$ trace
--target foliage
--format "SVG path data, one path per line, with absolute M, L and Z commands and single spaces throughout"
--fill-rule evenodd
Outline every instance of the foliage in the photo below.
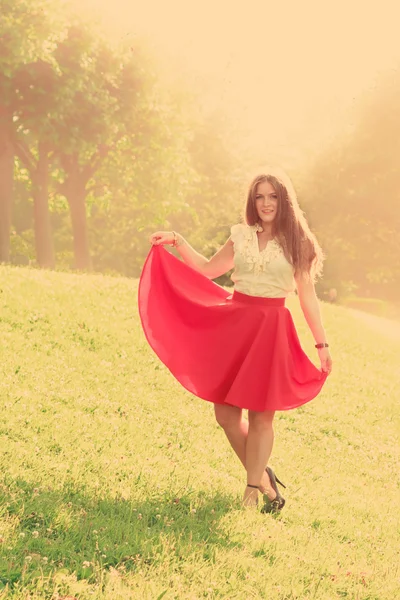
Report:
M 45 186 L 55 237 L 58 264 L 64 267 L 71 248 L 68 238 L 73 234 L 76 263 L 82 268 L 90 266 L 89 245 L 86 234 L 86 215 L 88 219 L 91 252 L 96 269 L 137 275 L 146 252 L 148 232 L 156 227 L 167 227 L 198 223 L 200 218 L 204 230 L 202 244 L 208 254 L 215 248 L 219 238 L 219 224 L 210 223 L 210 208 L 218 200 L 219 182 L 212 179 L 217 170 L 222 174 L 225 158 L 220 150 L 207 157 L 214 173 L 206 172 L 203 164 L 197 169 L 199 152 L 197 141 L 203 126 L 201 119 L 193 120 L 183 102 L 190 102 L 187 93 L 169 92 L 158 85 L 155 68 L 141 44 L 118 49 L 112 47 L 85 23 L 75 22 L 52 37 L 53 42 L 46 60 L 41 59 L 21 65 L 13 82 L 16 93 L 14 117 L 18 140 L 17 147 L 20 160 L 17 165 L 16 208 L 27 205 L 26 195 L 35 201 L 35 177 L 40 161 L 39 148 L 45 148 L 50 178 L 49 187 Z M 221 134 L 214 119 L 213 128 L 205 127 L 213 135 L 205 142 L 211 152 L 213 141 L 221 148 Z M 61 200 L 63 195 L 67 197 L 72 219 L 72 228 L 65 219 L 65 204 Z M 13 262 L 21 262 L 20 249 L 25 246 L 22 242 L 14 246 Z M 22 235 L 16 214 L 15 221 L 17 235 Z M 209 223 L 213 229 L 211 241 Z M 196 206 L 189 207 L 193 199 Z
M 40 252 L 51 255 L 53 240 L 57 268 L 88 268 L 137 276 L 148 250 L 148 234 L 155 229 L 177 229 L 201 252 L 210 257 L 228 237 L 230 226 L 239 220 L 242 197 L 241 183 L 249 160 L 236 125 L 212 108 L 211 92 L 205 91 L 207 81 L 188 72 L 168 87 L 154 56 L 140 38 L 126 46 L 111 44 L 95 26 L 71 14 L 53 0 L 1 1 L 2 15 L 0 46 L 0 91 L 6 110 L 0 106 L 0 152 L 13 141 L 16 154 L 13 219 L 11 230 L 11 262 L 49 264 L 55 261 L 40 259 Z M 399 293 L 400 267 L 399 259 L 400 201 L 397 179 L 398 136 L 392 134 L 399 126 L 400 79 L 396 71 L 380 78 L 356 106 L 357 114 L 346 134 L 338 135 L 335 143 L 326 148 L 308 171 L 294 176 L 301 203 L 327 254 L 324 279 L 318 284 L 318 292 L 323 298 L 330 288 L 336 288 L 340 298 L 353 293 L 395 300 Z M 13 170 L 8 169 L 8 181 L 0 184 L 0 207 L 7 218 L 10 199 L 8 191 Z M 37 244 L 47 236 L 47 249 Z
M 0 7 L 1 20 L 0 25 L 0 261 L 8 261 L 10 257 L 10 243 L 13 197 L 13 165 L 16 148 L 15 130 L 18 117 L 18 111 L 21 107 L 20 86 L 24 84 L 23 73 L 30 69 L 32 65 L 41 65 L 50 52 L 54 41 L 53 30 L 59 30 L 58 11 L 52 11 L 55 7 L 53 0 L 39 0 L 35 3 L 24 0 L 17 3 L 6 0 L 1 0 Z M 46 104 L 46 100 L 42 96 L 41 100 Z M 46 221 L 47 215 L 41 221 Z M 37 241 L 41 238 L 37 235 Z
M 400 101 L 400 77 L 398 72 L 391 72 L 382 76 L 354 108 L 357 117 L 345 137 L 338 138 L 334 146 L 327 148 L 308 174 L 308 178 L 301 190 L 311 208 L 316 227 L 322 231 L 327 252 L 330 274 L 327 285 L 356 290 L 360 294 L 398 300 L 400 275 L 400 197 L 397 160 L 400 150 L 399 136 L 393 134 L 400 126 L 400 117 L 397 108 Z

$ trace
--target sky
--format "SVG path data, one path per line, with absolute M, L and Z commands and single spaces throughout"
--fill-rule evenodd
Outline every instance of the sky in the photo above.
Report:
M 243 133 L 243 145 L 284 166 L 305 161 L 349 128 L 356 117 L 356 108 L 363 94 L 376 84 L 378 73 L 399 67 L 400 61 L 400 44 L 398 40 L 399 10 L 394 0 L 347 1 L 301 0 L 196 0 L 80 0 L 79 5 L 101 22 L 110 35 L 118 39 L 133 39 L 138 35 L 149 40 L 162 65 L 166 82 L 183 72 L 190 72 L 192 76 L 210 83 L 204 102 L 223 110 Z

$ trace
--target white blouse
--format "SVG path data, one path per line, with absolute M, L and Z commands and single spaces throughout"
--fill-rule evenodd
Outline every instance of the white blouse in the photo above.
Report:
M 236 291 L 249 295 L 275 298 L 280 297 L 286 297 L 295 290 L 294 269 L 285 256 L 282 248 L 276 239 L 268 241 L 266 248 L 259 252 L 257 232 L 260 226 L 250 226 L 243 224 L 237 224 L 231 227 L 231 239 L 234 244 L 234 271 L 231 277 Z

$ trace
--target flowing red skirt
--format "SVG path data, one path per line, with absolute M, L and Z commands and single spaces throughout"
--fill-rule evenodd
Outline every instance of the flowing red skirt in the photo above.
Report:
M 312 363 L 301 347 L 291 314 L 285 306 L 285 298 L 267 298 L 244 295 L 236 291 L 232 294 L 186 265 L 162 247 L 153 246 L 144 265 L 139 286 L 139 311 L 144 332 L 151 347 L 183 387 L 196 396 L 214 403 L 231 405 L 256 411 L 293 409 L 318 396 L 327 376 Z

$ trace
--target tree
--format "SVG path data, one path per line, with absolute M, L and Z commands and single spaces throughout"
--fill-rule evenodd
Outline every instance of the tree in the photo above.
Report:
M 188 200 L 200 178 L 191 164 L 187 148 L 187 137 L 190 135 L 175 106 L 160 88 L 152 92 L 151 106 L 145 112 L 146 129 L 132 136 L 126 136 L 120 139 L 113 151 L 105 159 L 90 190 L 88 198 L 92 206 L 92 214 L 89 222 L 94 256 L 94 264 L 97 269 L 118 271 L 130 276 L 138 276 L 148 249 L 148 234 L 155 228 L 171 228 L 173 222 L 189 212 Z M 91 194 L 96 194 L 96 202 L 92 201 Z
M 20 67 L 15 77 L 15 83 L 17 94 L 15 116 L 15 121 L 17 132 L 14 145 L 18 157 L 30 175 L 32 186 L 32 192 L 34 207 L 34 218 L 36 259 L 39 266 L 47 268 L 55 268 L 55 253 L 49 207 L 50 162 L 54 152 L 54 139 L 57 123 L 55 114 L 57 110 L 57 76 L 53 65 L 42 60 Z
M 398 108 L 400 101 L 400 75 L 392 72 L 385 76 L 361 99 L 357 108 L 357 117 L 351 130 L 323 153 L 310 171 L 307 183 L 302 186 L 301 192 L 309 203 L 317 229 L 322 232 L 328 256 L 327 267 L 330 261 L 334 262 L 335 268 L 328 267 L 336 280 L 328 284 L 340 284 L 340 278 L 348 288 L 354 287 L 360 293 L 395 299 L 398 294 L 398 282 L 400 278 L 400 192 L 398 184 L 398 158 L 400 151 L 400 115 Z
M 61 73 L 62 86 L 66 92 L 62 101 L 61 114 L 58 131 L 59 140 L 56 153 L 65 174 L 60 190 L 67 198 L 70 209 L 74 243 L 75 265 L 78 269 L 91 269 L 92 263 L 89 248 L 86 199 L 95 175 L 108 155 L 114 151 L 119 141 L 126 136 L 133 140 L 141 136 L 147 125 L 144 118 L 146 105 L 142 102 L 146 77 L 139 50 L 128 57 L 109 47 L 102 39 L 90 32 L 86 26 L 82 25 L 70 27 L 66 39 L 59 43 L 54 54 Z
M 14 154 L 12 139 L 12 117 L 10 109 L 6 104 L 0 107 L 0 262 L 8 262 L 10 257 L 10 235 L 12 212 Z M 4 89 L 4 81 L 1 82 L 2 77 L 0 73 L 0 91 Z
M 16 152 L 17 136 L 17 130 L 21 123 L 18 117 L 18 112 L 21 107 L 21 99 L 18 87 L 21 83 L 21 73 L 41 64 L 48 56 L 54 34 L 54 26 L 59 12 L 52 0 L 42 0 L 32 3 L 27 0 L 21 0 L 16 3 L 11 0 L 0 0 L 0 13 L 2 17 L 0 28 L 0 261 L 8 261 L 10 257 L 10 235 L 12 208 L 14 157 Z M 41 164 L 40 172 L 44 170 Z

